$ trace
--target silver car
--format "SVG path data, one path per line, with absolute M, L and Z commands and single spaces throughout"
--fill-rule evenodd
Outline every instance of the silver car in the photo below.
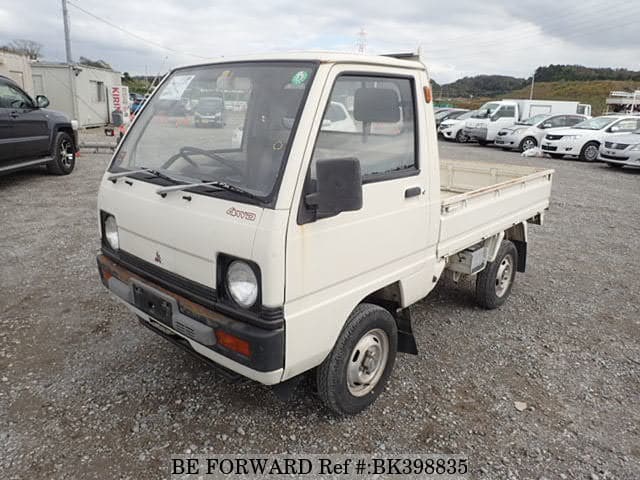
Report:
M 599 159 L 613 167 L 621 168 L 625 166 L 636 167 L 640 167 L 640 128 L 632 133 L 626 134 L 611 135 L 607 137 L 600 147 L 599 154 Z
M 511 127 L 501 129 L 494 140 L 494 144 L 505 149 L 516 149 L 519 151 L 524 151 L 539 146 L 542 139 L 548 131 L 555 128 L 570 127 L 590 118 L 584 115 L 572 114 L 560 114 L 556 115 L 548 114 L 540 114 L 518 123 Z

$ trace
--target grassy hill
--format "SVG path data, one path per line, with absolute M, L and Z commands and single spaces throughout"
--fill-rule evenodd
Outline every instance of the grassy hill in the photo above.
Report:
M 605 111 L 606 106 L 605 101 L 611 91 L 616 90 L 623 90 L 632 91 L 640 88 L 640 82 L 628 81 L 560 81 L 556 82 L 537 82 L 534 87 L 534 99 L 576 101 L 592 105 L 592 115 L 598 115 Z M 477 108 L 489 100 L 508 98 L 529 98 L 530 88 L 526 87 L 521 89 L 512 91 L 495 97 L 459 98 L 452 99 L 452 103 L 461 108 Z

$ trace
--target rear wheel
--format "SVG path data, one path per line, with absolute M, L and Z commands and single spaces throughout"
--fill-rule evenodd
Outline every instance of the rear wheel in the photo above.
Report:
M 53 160 L 47 163 L 47 171 L 52 174 L 59 175 L 67 175 L 71 173 L 75 166 L 75 146 L 72 138 L 67 132 L 59 132 L 56 137 L 54 145 Z
M 383 390 L 394 365 L 397 349 L 397 328 L 393 316 L 384 308 L 371 304 L 359 304 L 351 314 L 330 354 L 317 369 L 317 384 L 318 394 L 328 408 L 340 415 L 351 415 L 361 412 L 372 404 Z
M 580 153 L 579 158 L 584 161 L 593 162 L 597 160 L 599 152 L 599 144 L 596 142 L 587 142 L 583 147 Z
M 523 152 L 537 147 L 537 142 L 535 138 L 531 137 L 526 137 L 520 142 L 519 149 L 522 153 Z
M 565 156 L 561 154 L 557 154 L 551 153 L 549 154 L 552 158 L 557 159 L 561 159 Z
M 479 273 L 476 280 L 476 299 L 481 306 L 487 309 L 494 309 L 502 305 L 509 296 L 515 279 L 518 256 L 516 247 L 512 242 L 507 240 L 502 242 L 498 252 L 494 261 L 488 263 L 484 270 Z

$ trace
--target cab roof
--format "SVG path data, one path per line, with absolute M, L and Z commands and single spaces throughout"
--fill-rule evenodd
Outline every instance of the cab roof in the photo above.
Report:
M 412 69 L 417 70 L 425 70 L 425 66 L 419 59 L 417 54 L 370 55 L 317 51 L 311 52 L 264 54 L 248 56 L 237 56 L 216 58 L 209 61 L 191 65 L 185 65 L 180 68 L 221 63 L 259 61 L 307 61 L 336 64 L 343 63 L 350 63 L 372 65 Z

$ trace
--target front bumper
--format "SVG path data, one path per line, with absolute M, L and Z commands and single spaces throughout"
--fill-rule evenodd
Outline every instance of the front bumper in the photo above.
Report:
M 488 135 L 487 128 L 469 127 L 465 127 L 463 131 L 466 136 L 473 139 L 481 141 L 486 141 Z
M 580 153 L 580 142 L 576 140 L 566 140 L 562 139 L 556 140 L 549 140 L 545 138 L 541 141 L 541 148 L 543 152 L 548 153 L 552 153 L 562 155 L 571 155 L 578 156 Z
M 457 130 L 452 127 L 447 127 L 449 128 L 442 128 L 438 130 L 438 133 L 442 135 L 444 138 L 451 139 L 455 139 L 456 134 Z
M 281 381 L 284 369 L 284 327 L 273 329 L 265 329 L 229 317 L 193 301 L 146 278 L 131 271 L 122 265 L 104 255 L 98 255 L 97 260 L 102 282 L 114 296 L 157 333 L 181 342 L 183 347 L 225 369 L 267 385 L 277 384 Z M 221 331 L 248 343 L 250 347 L 250 355 L 244 355 L 221 345 L 217 339 Z M 135 288 L 156 298 L 164 305 L 163 309 L 144 311 L 136 300 Z M 161 313 L 165 310 L 171 315 L 165 316 Z
M 520 135 L 511 133 L 513 134 L 501 135 L 497 135 L 494 140 L 494 144 L 501 147 L 508 148 L 518 148 L 522 139 Z
M 635 167 L 640 167 L 640 151 L 621 151 L 605 149 L 606 150 L 601 149 L 599 155 L 599 160 L 608 163 L 619 165 Z

